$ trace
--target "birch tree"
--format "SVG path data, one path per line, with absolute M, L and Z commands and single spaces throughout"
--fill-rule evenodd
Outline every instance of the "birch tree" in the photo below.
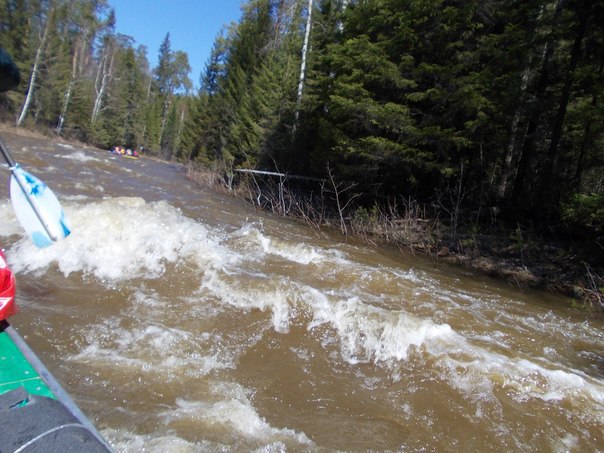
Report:
M 156 81 L 158 89 L 159 99 L 161 103 L 161 122 L 159 138 L 160 144 L 163 150 L 166 147 L 163 145 L 172 141 L 172 137 L 164 137 L 168 115 L 174 94 L 176 90 L 183 89 L 187 91 L 191 89 L 192 84 L 188 76 L 191 69 L 188 60 L 188 56 L 185 52 L 179 51 L 172 52 L 169 32 L 164 39 L 159 49 L 158 66 L 155 70 Z
M 115 57 L 117 45 L 114 34 L 115 20 L 115 12 L 111 9 L 105 27 L 105 33 L 102 39 L 103 45 L 94 84 L 94 103 L 91 115 L 91 124 L 95 124 L 98 119 L 110 83 L 113 78 Z
M 304 86 L 305 78 L 307 57 L 309 41 L 312 23 L 312 18 L 313 0 L 309 0 L 307 10 L 308 10 L 305 31 L 304 41 L 302 49 L 301 66 L 297 94 L 297 99 L 295 113 L 295 117 L 293 129 L 294 135 L 296 129 L 299 117 L 300 108 Z
M 97 121 L 103 105 L 107 92 L 110 83 L 113 78 L 115 56 L 116 50 L 115 41 L 110 37 L 105 39 L 105 44 L 101 56 L 94 85 L 95 93 L 95 98 L 91 118 L 91 124 L 93 124 Z
M 519 161 L 521 149 L 518 145 L 519 131 L 521 120 L 527 108 L 527 90 L 529 83 L 534 76 L 533 59 L 533 55 L 529 54 L 521 76 L 520 88 L 510 126 L 510 129 L 504 156 L 502 163 L 502 168 L 497 186 L 497 198 L 501 200 L 505 199 L 508 193 L 510 182 L 514 179 L 516 171 L 514 164 Z M 544 7 L 541 7 L 536 22 L 537 31 L 543 21 Z M 531 48 L 536 46 L 535 42 L 535 35 L 531 39 Z
M 36 88 L 37 80 L 41 64 L 44 57 L 49 36 L 52 26 L 55 10 L 53 4 L 47 15 L 43 33 L 40 39 L 37 49 L 25 99 L 19 116 L 16 123 L 16 127 L 21 127 L 27 116 L 30 105 L 34 97 L 34 93 Z
M 78 59 L 79 53 L 77 49 L 73 54 L 72 59 L 72 71 L 71 76 L 66 93 L 65 92 L 63 105 L 57 126 L 55 130 L 58 135 L 61 134 L 67 113 L 67 111 L 75 83 L 76 76 L 77 76 Z
M 90 53 L 90 46 L 96 35 L 99 25 L 95 14 L 101 4 L 96 0 L 82 0 L 70 4 L 69 25 L 70 29 L 75 30 L 75 35 L 71 49 L 72 56 L 71 63 L 71 75 L 63 99 L 63 103 L 56 129 L 56 134 L 61 134 L 70 105 L 75 88 L 86 66 L 87 57 Z

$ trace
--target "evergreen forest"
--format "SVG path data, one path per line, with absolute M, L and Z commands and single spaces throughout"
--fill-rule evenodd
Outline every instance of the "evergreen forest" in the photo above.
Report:
M 191 74 L 187 53 L 172 49 L 168 32 L 160 48 L 149 50 L 115 31 L 115 14 L 103 0 L 0 0 L 0 44 L 20 66 L 22 81 L 18 89 L 0 97 L 0 118 L 8 124 L 44 130 L 106 149 L 116 144 L 146 149 L 158 156 L 217 171 L 231 183 L 240 169 L 268 171 L 339 182 L 337 187 L 348 188 L 352 212 L 368 215 L 374 207 L 396 204 L 395 200 L 418 200 L 426 206 L 440 206 L 451 215 L 451 223 L 492 224 L 494 216 L 512 226 L 530 224 L 544 232 L 585 238 L 602 257 L 604 245 L 604 3 L 594 0 L 254 0 L 243 1 L 240 22 L 227 25 L 215 40 L 203 74 Z M 158 66 L 149 67 L 148 51 L 158 52 Z

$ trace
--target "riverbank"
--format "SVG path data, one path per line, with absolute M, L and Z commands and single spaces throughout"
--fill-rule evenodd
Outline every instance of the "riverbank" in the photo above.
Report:
M 310 195 L 288 187 L 282 182 L 268 183 L 250 175 L 235 182 L 226 180 L 218 173 L 189 165 L 186 169 L 187 178 L 199 186 L 243 199 L 259 208 L 281 215 L 299 219 L 318 229 L 327 228 L 337 230 L 345 237 L 355 237 L 376 245 L 390 245 L 429 257 L 436 263 L 446 263 L 464 267 L 505 281 L 521 290 L 529 288 L 544 290 L 570 298 L 572 308 L 592 313 L 596 316 L 604 316 L 604 265 L 600 260 L 602 245 L 545 238 L 537 232 L 519 224 L 510 227 L 494 219 L 487 225 L 463 220 L 462 216 L 457 217 L 454 228 L 431 210 L 411 200 L 402 201 L 398 206 L 350 211 L 335 207 L 344 205 L 347 197 L 341 192 L 342 200 L 334 200 L 335 190 L 328 198 L 325 193 Z
M 346 211 L 335 208 L 334 191 L 317 192 L 312 195 L 303 191 L 297 192 L 286 185 L 266 184 L 267 180 L 255 179 L 249 175 L 237 181 L 226 181 L 219 172 L 206 170 L 191 166 L 185 166 L 187 178 L 200 186 L 241 198 L 261 209 L 265 209 L 277 214 L 300 219 L 316 229 L 332 229 L 338 231 L 345 237 L 359 238 L 373 244 L 390 245 L 430 257 L 436 265 L 446 263 L 457 265 L 501 279 L 520 289 L 529 288 L 541 289 L 569 297 L 574 308 L 604 316 L 604 264 L 595 257 L 602 254 L 602 244 L 594 244 L 547 239 L 523 225 L 507 226 L 495 219 L 487 225 L 477 226 L 476 222 L 466 221 L 460 215 L 455 230 L 444 219 L 451 219 L 409 200 L 402 200 L 398 205 L 380 209 Z M 46 142 L 67 143 L 85 149 L 97 149 L 88 145 L 25 129 L 19 129 L 0 123 L 0 132 Z M 342 192 L 339 195 L 343 206 L 350 195 Z

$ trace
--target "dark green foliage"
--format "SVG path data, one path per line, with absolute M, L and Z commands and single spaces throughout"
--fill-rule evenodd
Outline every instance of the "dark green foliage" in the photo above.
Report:
M 595 194 L 574 194 L 567 202 L 563 204 L 562 217 L 566 224 L 575 229 L 585 230 L 590 233 L 600 234 L 604 233 L 604 194 Z
M 594 164 L 601 174 L 603 162 L 601 118 L 602 51 L 593 53 L 604 37 L 602 27 L 589 27 L 601 19 L 602 7 L 595 2 L 506 2 L 500 1 L 482 2 L 386 0 L 351 1 L 344 13 L 338 1 L 321 1 L 318 31 L 314 34 L 312 67 L 301 132 L 312 134 L 309 167 L 319 174 L 329 161 L 342 179 L 357 183 L 359 191 L 370 195 L 366 200 L 413 194 L 425 198 L 451 191 L 450 197 L 462 198 L 467 209 L 498 205 L 508 217 L 535 212 L 539 221 L 556 219 L 560 194 L 594 175 Z
M 35 95 L 27 117 L 28 123 L 56 129 L 64 116 L 63 132 L 106 147 L 117 144 L 146 147 L 162 157 L 194 161 L 232 174 L 237 167 L 282 171 L 325 179 L 328 167 L 337 181 L 365 195 L 357 203 L 369 207 L 388 199 L 410 195 L 443 207 L 456 225 L 470 211 L 478 217 L 493 211 L 514 223 L 520 220 L 542 225 L 579 224 L 592 232 L 600 231 L 598 197 L 602 194 L 604 167 L 604 26 L 604 4 L 591 0 L 314 0 L 305 76 L 300 81 L 303 45 L 308 15 L 308 0 L 249 0 L 242 5 L 242 18 L 218 36 L 196 95 L 191 95 L 187 55 L 171 49 L 168 33 L 159 50 L 158 68 L 149 68 L 145 48 L 135 49 L 131 38 L 114 34 L 115 17 L 102 0 L 0 0 L 0 42 L 14 57 L 22 70 L 23 84 L 0 103 L 3 118 L 19 116 L 44 27 L 50 21 L 52 32 L 42 54 Z
M 40 7 L 38 2 L 32 2 L 25 0 L 2 0 L 0 3 L 0 44 L 12 57 L 22 71 L 24 68 L 24 62 L 28 60 L 31 56 L 28 46 L 28 38 L 34 21 L 31 20 L 36 12 Z
M 210 58 L 206 65 L 205 71 L 201 76 L 201 88 L 198 96 L 194 100 L 184 127 L 182 147 L 176 155 L 181 159 L 201 162 L 205 166 L 210 166 L 213 161 L 218 160 L 222 130 L 222 123 L 220 119 L 218 95 L 220 91 L 219 82 L 224 77 L 225 65 L 227 54 L 228 41 L 222 34 L 217 37 L 212 50 Z
M 284 122 L 291 117 L 290 110 L 295 96 L 296 66 L 290 62 L 298 58 L 299 46 L 292 46 L 292 38 L 297 42 L 297 35 L 289 27 L 296 27 L 295 17 L 286 16 L 287 11 L 299 11 L 299 9 L 285 8 L 284 4 L 293 2 L 266 0 L 254 0 L 244 7 L 243 18 L 238 26 L 229 30 L 227 37 L 218 37 L 204 76 L 202 88 L 194 111 L 186 128 L 200 132 L 197 138 L 188 133 L 184 143 L 188 150 L 188 155 L 203 163 L 217 161 L 227 173 L 240 166 L 252 168 L 259 164 L 272 166 L 276 164 L 277 154 L 284 150 L 278 145 L 284 143 L 283 136 L 287 134 Z
M 136 61 L 134 50 L 130 48 L 126 50 L 122 58 L 120 74 L 123 74 L 124 80 L 122 80 L 120 94 L 118 98 L 121 102 L 117 114 L 119 121 L 123 126 L 123 134 L 121 142 L 125 148 L 136 148 L 141 142 L 140 134 L 142 122 L 142 116 L 139 107 L 139 101 L 143 98 L 142 75 Z
M 162 157 L 170 159 L 176 150 L 174 148 L 180 139 L 177 135 L 180 128 L 175 117 L 176 113 L 173 105 L 174 96 L 177 90 L 183 89 L 187 92 L 191 89 L 191 83 L 187 75 L 191 69 L 188 62 L 188 57 L 186 53 L 180 51 L 172 52 L 171 49 L 169 32 L 160 46 L 158 62 L 158 67 L 154 70 L 155 78 L 155 86 L 157 90 L 157 97 L 156 101 L 157 107 L 161 112 L 161 123 L 159 135 L 159 141 L 152 144 L 160 146 Z

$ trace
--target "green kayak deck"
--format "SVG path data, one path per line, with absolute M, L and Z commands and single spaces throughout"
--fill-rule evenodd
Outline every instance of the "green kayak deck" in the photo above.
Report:
M 0 395 L 23 386 L 30 394 L 34 394 L 54 398 L 54 395 L 39 373 L 34 368 L 14 342 L 6 328 L 0 328 Z
M 112 450 L 94 427 L 19 334 L 5 321 L 0 321 L 0 427 L 0 452 L 25 451 L 65 451 L 87 453 L 106 453 Z

